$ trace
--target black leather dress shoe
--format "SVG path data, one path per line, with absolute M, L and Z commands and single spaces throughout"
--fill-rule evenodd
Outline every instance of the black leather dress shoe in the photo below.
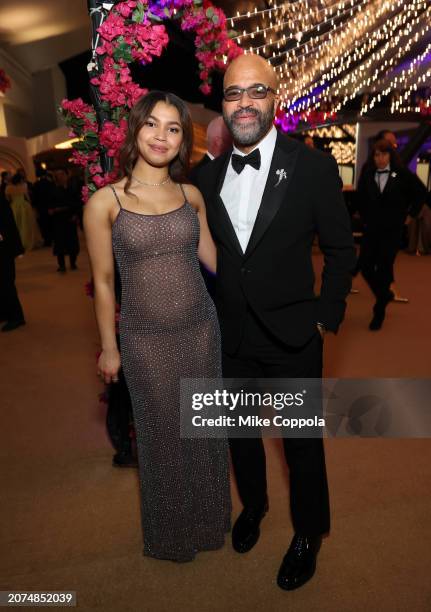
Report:
M 281 565 L 277 579 L 277 583 L 279 587 L 285 590 L 293 590 L 300 587 L 313 577 L 316 567 L 316 557 L 321 545 L 322 540 L 321 536 L 316 536 L 312 537 L 295 534 Z
M 394 293 L 390 290 L 389 290 L 385 298 L 380 298 L 375 304 L 373 308 L 373 317 L 369 325 L 369 329 L 372 331 L 380 330 L 382 326 L 385 319 L 386 311 L 386 307 L 389 302 L 393 301 L 394 297 Z
M 232 531 L 232 544 L 235 551 L 239 553 L 245 553 L 252 549 L 258 540 L 260 535 L 260 524 L 268 509 L 268 503 L 266 502 L 263 508 L 256 508 L 248 507 L 244 508 L 236 521 Z

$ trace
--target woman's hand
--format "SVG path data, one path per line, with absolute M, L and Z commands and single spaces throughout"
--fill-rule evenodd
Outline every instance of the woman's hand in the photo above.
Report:
M 118 349 L 104 349 L 100 355 L 98 361 L 98 374 L 101 379 L 107 384 L 114 383 L 118 382 L 118 375 L 121 365 L 120 353 L 119 353 Z

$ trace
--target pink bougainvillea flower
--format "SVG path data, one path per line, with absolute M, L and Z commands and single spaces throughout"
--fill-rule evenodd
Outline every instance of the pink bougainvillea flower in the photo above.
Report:
M 133 10 L 136 8 L 137 2 L 136 0 L 132 0 L 128 1 L 122 2 L 116 5 L 115 10 L 119 12 L 121 16 L 125 18 L 129 18 Z
M 101 37 L 109 41 L 111 41 L 115 38 L 122 35 L 124 32 L 125 26 L 123 17 L 115 12 L 111 11 L 108 16 L 105 20 L 97 30 Z

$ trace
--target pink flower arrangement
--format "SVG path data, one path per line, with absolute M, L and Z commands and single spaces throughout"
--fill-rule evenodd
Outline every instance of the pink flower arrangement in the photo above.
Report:
M 127 129 L 127 121 L 123 118 L 118 125 L 112 122 L 108 121 L 104 123 L 101 131 L 99 143 L 107 149 L 108 156 L 116 158 L 124 142 Z
M 124 108 L 127 113 L 140 97 L 149 91 L 141 88 L 137 84 L 133 82 L 128 66 L 124 61 L 120 60 L 116 64 L 112 57 L 107 56 L 103 62 L 104 69 L 100 76 L 91 79 L 91 83 L 98 87 L 103 101 L 108 102 L 111 108 L 119 107 Z
M 4 94 L 11 86 L 11 82 L 5 71 L 2 69 L 0 69 L 0 92 Z
M 94 108 L 80 99 L 71 101 L 63 100 L 61 110 L 67 124 L 71 129 L 71 136 L 79 138 L 79 142 L 74 144 L 73 161 L 85 167 L 86 184 L 82 192 L 84 202 L 96 190 L 118 178 L 118 155 L 125 138 L 129 111 L 141 96 L 148 92 L 133 81 L 129 66 L 134 61 L 148 63 L 162 54 L 169 41 L 165 27 L 161 22 L 164 18 L 180 19 L 182 30 L 195 33 L 196 56 L 199 61 L 200 90 L 207 96 L 211 91 L 211 72 L 216 69 L 224 70 L 227 62 L 243 52 L 228 35 L 225 14 L 208 0 L 127 0 L 115 4 L 98 28 L 99 42 L 96 52 L 102 59 L 103 69 L 91 78 L 91 83 L 98 88 L 104 112 L 111 116 L 99 129 Z M 114 161 L 114 170 L 109 173 L 103 173 L 100 155 L 102 147 Z M 0 89 L 2 72 L 0 70 Z

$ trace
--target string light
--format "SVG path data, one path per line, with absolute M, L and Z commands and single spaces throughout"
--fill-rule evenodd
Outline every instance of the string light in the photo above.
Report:
M 385 39 L 389 39 L 389 44 L 395 47 L 394 38 L 396 30 L 400 28 L 411 20 L 410 10 L 415 8 L 418 0 L 414 0 L 410 5 L 405 6 L 403 2 L 398 2 L 399 5 L 406 14 L 402 13 L 389 22 L 384 24 L 374 32 L 365 29 L 361 34 L 361 38 L 354 41 L 354 48 L 349 47 L 343 55 L 333 57 L 328 67 L 323 65 L 323 69 L 331 69 L 329 73 L 323 74 L 321 85 L 328 81 L 336 81 L 338 76 L 348 69 L 347 79 L 354 79 L 356 75 L 350 67 L 352 63 L 359 63 L 363 57 L 368 55 L 372 49 L 382 44 Z M 297 79 L 296 84 L 299 89 L 300 95 L 304 95 L 304 87 L 308 84 L 302 79 L 300 83 Z M 361 31 L 361 23 L 355 23 L 355 31 Z M 313 81 L 316 75 L 311 73 L 308 80 Z M 372 54 L 367 62 L 370 63 L 376 58 Z M 359 72 L 364 72 L 364 65 L 359 65 Z M 378 59 L 381 60 L 383 54 L 378 51 Z M 344 79 L 342 86 L 345 88 L 347 84 Z
M 369 92 L 369 97 L 364 102 L 360 112 L 366 113 L 393 89 L 407 89 L 406 95 L 394 99 L 391 110 L 405 109 L 409 96 L 419 87 L 425 87 L 430 75 L 430 70 L 418 77 L 419 70 L 429 50 L 420 54 L 409 64 L 409 68 L 394 76 L 393 71 L 413 45 L 426 35 L 431 23 L 431 11 L 430 0 L 391 1 L 363 0 L 345 0 L 333 2 L 326 0 L 311 3 L 304 0 L 293 2 L 275 2 L 269 0 L 271 7 L 261 10 L 248 11 L 229 18 L 232 26 L 242 20 L 253 20 L 254 27 L 243 28 L 236 41 L 249 53 L 257 53 L 271 62 L 278 74 L 280 86 L 278 92 L 282 102 L 290 114 L 306 111 L 311 108 L 336 112 L 361 92 Z

